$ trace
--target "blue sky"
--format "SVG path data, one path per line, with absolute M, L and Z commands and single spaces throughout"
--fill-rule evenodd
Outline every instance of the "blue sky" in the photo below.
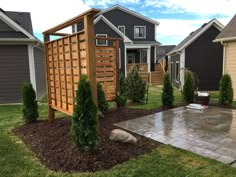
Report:
M 29 0 L 0 0 L 0 7 L 5 10 L 14 11 L 26 11 L 31 12 L 31 15 L 33 23 L 34 33 L 38 38 L 42 39 L 42 31 L 46 30 L 93 7 L 94 8 L 102 9 L 118 4 L 160 22 L 160 24 L 157 28 L 156 39 L 164 45 L 171 44 L 177 44 L 192 32 L 205 23 L 214 18 L 218 19 L 222 24 L 226 25 L 236 12 L 236 0 L 72 0 L 68 1 L 62 0 L 49 0 L 51 1 L 42 0 L 35 6 L 35 1 Z M 64 7 L 66 2 L 66 8 Z M 68 4 L 69 1 L 71 5 Z

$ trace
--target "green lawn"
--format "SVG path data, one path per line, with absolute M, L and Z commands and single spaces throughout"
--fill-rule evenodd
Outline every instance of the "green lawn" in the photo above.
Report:
M 153 152 L 146 154 L 117 166 L 109 170 L 92 173 L 68 173 L 54 172 L 41 165 L 40 163 L 31 151 L 24 145 L 20 139 L 13 135 L 11 130 L 22 123 L 20 109 L 22 108 L 18 105 L 13 105 L 9 106 L 0 106 L 0 177 L 57 177 L 76 177 L 74 176 L 83 177 L 196 177 L 200 176 L 207 177 L 236 177 L 236 169 L 222 164 L 216 161 L 201 157 L 190 152 L 182 150 L 166 145 L 161 146 L 153 150 Z M 160 105 L 160 89 L 150 88 L 155 92 L 150 94 L 149 105 L 147 108 L 153 108 Z M 41 119 L 46 119 L 47 113 L 47 105 L 39 105 L 40 111 Z M 64 114 L 56 113 L 57 117 L 61 116 Z M 176 93 L 180 96 L 176 98 L 181 99 L 180 93 Z M 154 99 L 159 97 L 159 101 Z

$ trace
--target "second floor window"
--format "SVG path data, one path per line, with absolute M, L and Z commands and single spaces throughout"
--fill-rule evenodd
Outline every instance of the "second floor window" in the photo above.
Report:
M 101 39 L 96 39 L 96 45 L 99 46 L 107 46 L 108 44 L 107 45 L 107 40 Z M 97 37 L 107 37 L 107 34 L 96 34 Z
M 134 38 L 146 38 L 146 27 L 144 26 L 135 26 L 134 29 Z
M 125 26 L 118 26 L 118 28 L 124 35 L 125 33 Z

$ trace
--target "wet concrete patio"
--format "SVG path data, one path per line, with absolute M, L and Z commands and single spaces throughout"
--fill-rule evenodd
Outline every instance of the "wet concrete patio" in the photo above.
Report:
M 179 107 L 174 109 L 162 112 L 157 113 L 143 117 L 118 123 L 114 125 L 141 135 L 166 144 L 170 144 L 177 147 L 188 150 L 200 155 L 220 161 L 226 164 L 233 163 L 232 166 L 236 167 L 236 110 L 229 109 L 216 107 L 210 107 L 204 110 L 196 110 L 190 109 L 183 107 Z

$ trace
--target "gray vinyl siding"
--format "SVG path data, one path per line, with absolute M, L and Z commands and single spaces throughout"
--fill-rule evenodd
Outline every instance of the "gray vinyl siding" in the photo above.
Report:
M 175 74 L 176 70 L 175 72 L 176 68 L 175 70 L 176 62 L 179 62 L 180 65 L 180 57 L 180 55 L 178 54 L 174 54 L 172 55 L 171 56 L 171 62 L 173 62 L 173 64 L 172 64 L 170 69 L 171 71 L 171 80 L 174 87 L 179 88 L 180 83 L 178 82 L 176 82 L 175 78 Z M 180 76 L 179 79 L 180 81 Z M 179 64 L 179 68 L 180 66 Z M 180 68 L 179 69 L 180 72 Z
M 21 32 L 18 32 L 11 28 L 11 27 L 1 20 L 0 21 L 0 38 L 26 38 L 28 37 Z
M 38 98 L 44 95 L 45 93 L 46 88 L 45 71 L 44 53 L 44 51 L 38 48 L 34 48 L 34 52 L 35 68 L 36 85 L 37 91 L 37 96 Z
M 118 34 L 109 26 L 102 20 L 98 21 L 95 25 L 95 35 L 98 34 L 107 34 L 107 38 L 108 37 L 122 38 L 121 39 L 123 38 Z M 125 69 L 124 52 L 124 44 L 122 39 L 119 43 L 119 47 L 121 51 L 121 70 L 124 74 Z
M 21 102 L 21 89 L 23 81 L 30 81 L 29 67 L 28 54 L 28 46 L 26 45 L 17 46 L 11 45 L 0 45 L 0 104 L 5 103 L 12 103 Z
M 212 90 L 218 90 L 219 88 L 219 82 L 222 75 L 223 55 L 223 47 L 220 43 L 216 43 L 212 42 L 217 36 L 220 32 L 218 29 L 213 26 L 212 26 L 190 45 L 185 49 L 185 67 L 196 73 L 198 77 L 199 81 L 199 90 L 209 91 Z
M 104 13 L 103 16 L 104 16 L 117 27 L 120 26 L 125 26 L 125 35 L 132 40 L 137 41 L 155 41 L 155 25 L 151 23 L 139 18 L 135 16 L 118 9 L 114 9 L 114 10 Z M 135 39 L 134 36 L 134 26 L 146 26 L 146 38 L 142 39 L 143 38 Z

